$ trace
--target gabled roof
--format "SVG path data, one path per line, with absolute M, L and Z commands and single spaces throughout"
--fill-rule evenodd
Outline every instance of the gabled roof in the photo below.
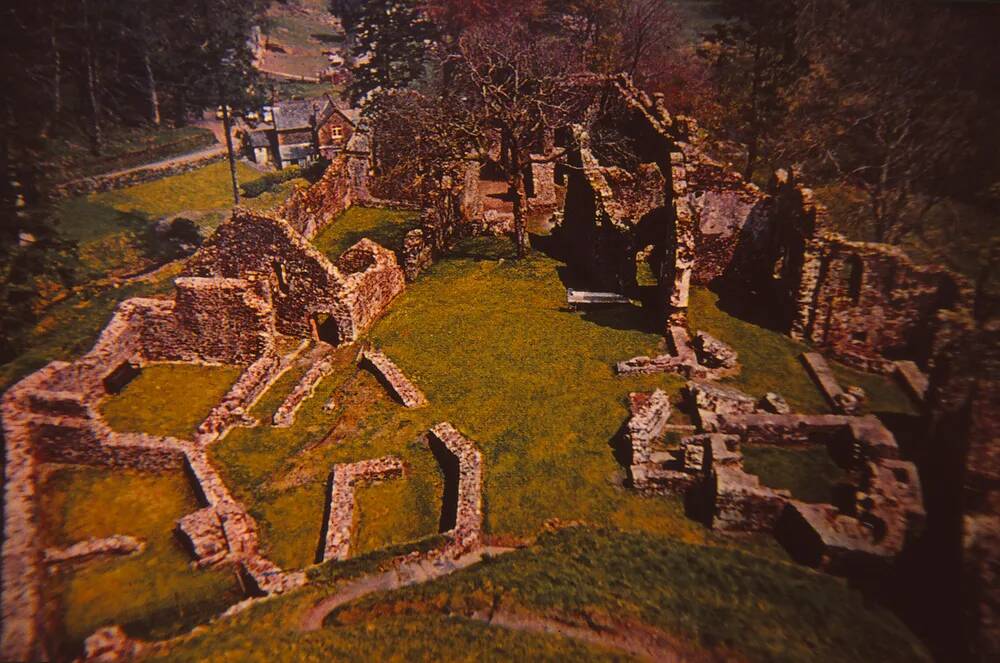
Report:
M 272 112 L 276 131 L 283 131 L 297 129 L 311 128 L 313 119 L 319 104 L 314 100 L 291 100 L 280 102 L 274 105 Z
M 249 139 L 250 144 L 253 148 L 266 147 L 270 147 L 270 139 L 266 130 L 259 130 L 250 132 Z

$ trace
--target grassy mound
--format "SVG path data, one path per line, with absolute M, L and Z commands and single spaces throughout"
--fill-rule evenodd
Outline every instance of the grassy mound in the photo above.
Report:
M 929 660 L 923 648 L 891 612 L 866 603 L 863 597 L 840 580 L 787 563 L 770 561 L 730 548 L 692 545 L 661 537 L 582 528 L 572 528 L 542 536 L 536 546 L 496 558 L 488 563 L 424 585 L 407 588 L 385 596 L 373 596 L 328 617 L 329 628 L 366 623 L 387 615 L 439 613 L 465 614 L 497 607 L 527 609 L 538 614 L 600 620 L 634 621 L 660 629 L 704 649 L 720 649 L 762 661 L 855 661 L 859 660 L 904 661 Z

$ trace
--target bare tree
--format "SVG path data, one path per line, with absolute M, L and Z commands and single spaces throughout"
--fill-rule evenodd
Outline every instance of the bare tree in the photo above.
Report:
M 539 147 L 544 135 L 581 117 L 593 97 L 597 80 L 585 71 L 582 53 L 570 41 L 559 36 L 532 34 L 524 26 L 514 24 L 504 29 L 475 29 L 461 36 L 453 59 L 455 66 L 447 101 L 462 109 L 458 131 L 469 136 L 469 142 L 478 148 L 477 157 L 484 158 L 492 136 L 499 136 L 502 158 L 498 161 L 508 185 L 508 192 L 513 208 L 516 250 L 520 257 L 528 250 L 524 174 L 533 162 L 558 158 L 555 152 L 540 156 Z

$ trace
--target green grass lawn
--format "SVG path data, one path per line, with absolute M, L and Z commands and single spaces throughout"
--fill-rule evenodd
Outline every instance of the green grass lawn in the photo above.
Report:
M 824 397 L 806 371 L 801 361 L 801 354 L 811 349 L 779 332 L 751 323 L 729 314 L 720 308 L 718 294 L 706 288 L 693 287 L 690 294 L 689 311 L 689 328 L 693 331 L 705 331 L 732 346 L 738 353 L 743 370 L 739 376 L 726 380 L 730 384 L 758 398 L 768 391 L 774 391 L 784 396 L 795 412 L 814 413 L 830 412 L 830 408 Z M 893 378 L 854 370 L 828 358 L 829 364 L 844 388 L 850 385 L 861 385 L 869 395 L 868 411 L 910 414 L 916 413 L 910 400 Z
M 91 153 L 89 139 L 75 124 L 64 126 L 68 133 L 49 142 L 45 157 L 53 166 L 58 180 L 66 181 L 141 165 L 206 148 L 216 143 L 213 133 L 208 129 L 200 127 L 117 127 L 104 131 L 102 155 L 96 157 Z
M 148 638 L 163 638 L 182 633 L 241 598 L 232 570 L 192 570 L 190 556 L 173 534 L 175 519 L 200 508 L 184 473 L 147 474 L 63 466 L 53 472 L 40 490 L 44 528 L 52 545 L 68 545 L 87 538 L 125 534 L 144 539 L 147 547 L 142 553 L 125 557 L 105 557 L 63 567 L 51 577 L 48 595 L 54 596 L 58 606 L 55 647 L 68 659 L 74 653 L 73 648 L 98 627 L 121 623 L 131 635 Z
M 219 223 L 223 215 L 217 213 L 227 211 L 233 206 L 228 164 L 220 161 L 187 173 L 164 178 L 114 191 L 67 199 L 57 206 L 59 229 L 68 238 L 78 243 L 83 276 L 93 278 L 118 273 L 133 271 L 154 265 L 161 259 L 152 230 L 152 223 L 162 217 L 185 213 L 209 230 Z M 261 173 L 240 162 L 237 169 L 241 181 L 251 181 L 260 177 Z M 267 203 L 276 204 L 270 197 Z M 216 212 L 206 217 L 205 212 Z
M 772 488 L 789 489 L 795 499 L 810 502 L 830 502 L 832 498 L 832 488 L 838 481 L 847 480 L 848 476 L 831 458 L 825 446 L 821 445 L 804 448 L 782 448 L 764 445 L 743 444 L 742 448 L 745 470 L 749 473 L 759 475 L 762 484 Z
M 376 208 L 354 207 L 350 208 L 331 223 L 312 240 L 315 247 L 334 261 L 348 248 L 364 237 L 400 254 L 406 232 L 417 227 L 417 213 L 406 211 L 394 211 Z
M 149 365 L 119 393 L 108 398 L 101 404 L 101 413 L 112 429 L 122 432 L 143 432 L 156 435 L 172 436 L 182 439 L 192 439 L 197 427 L 220 401 L 242 371 L 241 367 L 166 363 Z

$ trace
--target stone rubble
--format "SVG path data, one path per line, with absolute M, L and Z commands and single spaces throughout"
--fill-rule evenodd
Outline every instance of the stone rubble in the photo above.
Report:
M 135 660 L 140 656 L 142 648 L 141 643 L 131 639 L 119 625 L 100 628 L 87 638 L 84 643 L 84 655 L 82 661 L 86 663 L 122 663 Z
M 126 555 L 142 552 L 145 548 L 145 542 L 132 536 L 122 535 L 114 535 L 106 538 L 91 538 L 64 548 L 49 548 L 44 551 L 44 561 L 48 564 L 76 561 L 100 555 Z
M 740 370 L 736 353 L 730 347 L 702 332 L 698 332 L 696 336 L 698 347 L 707 349 L 695 349 L 690 342 L 686 329 L 679 326 L 671 326 L 668 330 L 668 341 L 671 347 L 671 354 L 663 354 L 655 357 L 641 356 L 618 362 L 615 367 L 616 373 L 622 375 L 652 374 L 666 372 L 677 373 L 689 379 L 694 378 L 715 380 L 738 374 Z

